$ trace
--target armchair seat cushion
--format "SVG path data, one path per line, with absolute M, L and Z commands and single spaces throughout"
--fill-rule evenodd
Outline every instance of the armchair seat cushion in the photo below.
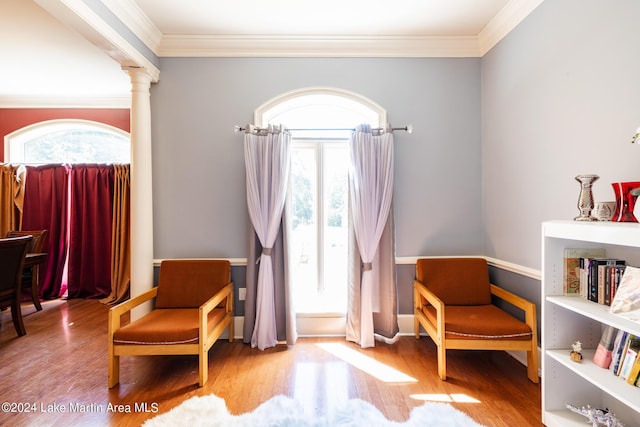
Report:
M 118 345 L 138 345 L 142 344 L 153 345 L 189 344 L 199 343 L 199 329 L 198 325 L 199 313 L 199 308 L 176 308 L 174 309 L 157 309 L 137 320 L 120 328 L 114 333 L 113 342 Z M 216 307 L 210 314 L 208 320 L 208 327 L 210 331 L 225 315 L 225 309 Z
M 477 339 L 531 340 L 532 334 L 531 328 L 525 323 L 510 315 L 493 304 L 473 306 L 446 306 L 445 313 L 445 339 Z M 432 306 L 423 306 L 423 312 L 431 323 L 436 324 L 436 309 Z

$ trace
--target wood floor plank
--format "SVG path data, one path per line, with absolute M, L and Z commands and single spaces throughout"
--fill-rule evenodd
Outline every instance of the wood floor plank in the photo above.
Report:
M 281 394 L 299 399 L 309 415 L 323 415 L 332 411 L 345 399 L 358 398 L 370 402 L 388 418 L 395 421 L 407 420 L 412 409 L 429 400 L 448 400 L 452 405 L 488 427 L 541 425 L 540 386 L 528 381 L 525 367 L 504 352 L 478 351 L 449 351 L 448 356 L 448 381 L 440 381 L 437 375 L 435 347 L 429 338 L 401 337 L 395 345 L 378 344 L 372 349 L 363 349 L 340 338 L 302 338 L 293 346 L 279 346 L 262 352 L 238 341 L 218 341 L 209 354 L 209 380 L 205 387 L 198 388 L 197 360 L 196 356 L 121 356 L 120 384 L 112 389 L 107 389 L 107 307 L 94 300 L 66 300 L 45 301 L 43 311 L 37 312 L 29 304 L 22 305 L 27 336 L 17 337 L 8 311 L 0 312 L 0 400 L 20 405 L 21 412 L 0 412 L 0 425 L 23 426 L 89 425 L 94 426 L 138 426 L 148 418 L 167 411 L 189 398 L 213 393 L 224 398 L 231 413 L 238 414 L 251 411 L 274 395 Z M 369 358 L 414 379 L 397 382 L 385 382 L 322 347 L 328 343 L 347 354 Z

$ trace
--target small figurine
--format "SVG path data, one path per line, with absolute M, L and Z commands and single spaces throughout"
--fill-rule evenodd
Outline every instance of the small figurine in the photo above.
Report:
M 608 427 L 624 427 L 624 424 L 617 419 L 614 414 L 607 409 L 595 409 L 588 405 L 585 407 L 579 408 L 566 403 L 566 407 L 575 413 L 585 416 L 592 425 L 592 427 L 597 427 L 601 425 Z
M 582 360 L 582 354 L 579 352 L 582 350 L 581 343 L 580 341 L 575 341 L 572 345 L 573 352 L 572 350 L 570 354 L 570 359 L 575 362 L 580 363 Z

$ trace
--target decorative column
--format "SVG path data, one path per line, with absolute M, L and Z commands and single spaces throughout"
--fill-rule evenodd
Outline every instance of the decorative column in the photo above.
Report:
M 151 132 L 150 86 L 152 78 L 144 68 L 127 68 L 132 84 L 132 92 L 130 116 L 131 155 L 130 172 L 130 208 L 131 224 L 130 237 L 131 241 L 130 294 L 132 298 L 141 294 L 153 287 L 153 214 L 152 191 L 152 155 Z M 152 305 L 148 303 L 132 311 L 132 320 L 137 319 L 150 311 Z

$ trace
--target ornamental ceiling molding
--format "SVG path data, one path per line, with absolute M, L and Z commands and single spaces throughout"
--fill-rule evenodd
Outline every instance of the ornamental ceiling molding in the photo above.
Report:
M 144 43 L 159 57 L 482 57 L 545 0 L 512 0 L 495 16 L 479 34 L 468 36 L 336 36 L 300 35 L 163 35 L 133 1 L 126 0 L 102 0 L 105 5 Z
M 163 57 L 468 57 L 478 56 L 479 50 L 477 36 L 459 37 L 395 36 L 325 36 L 303 35 L 251 35 L 249 36 L 164 36 L 161 42 L 158 56 Z
M 131 96 L 99 97 L 94 96 L 88 97 L 71 97 L 60 95 L 62 96 L 49 96 L 45 97 L 29 96 L 21 96 L 17 97 L 9 96 L 0 96 L 0 109 L 17 109 L 40 108 L 63 108 L 86 109 L 100 108 L 103 109 L 131 109 Z

